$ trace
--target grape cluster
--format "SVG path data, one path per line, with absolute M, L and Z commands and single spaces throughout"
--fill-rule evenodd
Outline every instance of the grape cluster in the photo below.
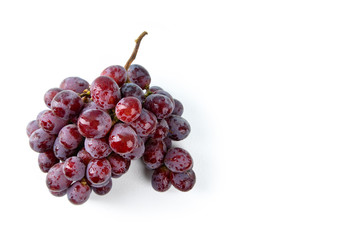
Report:
M 81 204 L 87 201 L 92 191 L 99 195 L 106 195 L 112 189 L 112 178 L 118 178 L 127 172 L 133 159 L 141 159 L 145 167 L 153 170 L 151 185 L 156 191 L 163 192 L 169 189 L 172 185 L 180 191 L 188 191 L 193 188 L 196 178 L 193 168 L 193 160 L 190 154 L 184 149 L 172 146 L 172 141 L 179 141 L 185 139 L 191 131 L 188 121 L 182 117 L 184 109 L 181 103 L 160 87 L 150 86 L 151 78 L 145 67 L 129 62 L 124 67 L 117 65 L 108 67 L 90 85 L 87 81 L 78 77 L 70 77 L 63 80 L 58 88 L 52 88 L 45 93 L 44 101 L 49 110 L 44 110 L 38 114 L 36 120 L 31 121 L 26 129 L 31 149 L 39 153 L 38 160 L 39 168 L 46 174 L 46 184 L 51 194 L 60 197 L 66 194 L 70 202 L 74 204 Z

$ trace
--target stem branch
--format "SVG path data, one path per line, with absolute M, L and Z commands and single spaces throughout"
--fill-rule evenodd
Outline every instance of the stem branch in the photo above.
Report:
M 148 34 L 145 30 L 135 41 L 136 44 L 131 56 L 130 57 L 126 63 L 124 68 L 125 68 L 127 71 L 133 61 L 135 60 L 140 44 L 140 43 L 144 36 Z

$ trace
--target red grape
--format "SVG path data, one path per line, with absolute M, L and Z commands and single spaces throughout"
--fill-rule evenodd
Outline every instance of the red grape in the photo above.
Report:
M 56 94 L 62 91 L 62 89 L 58 88 L 53 88 L 49 89 L 45 94 L 44 97 L 44 101 L 46 105 L 50 108 L 51 108 L 51 102 L 53 98 L 54 98 Z
M 171 174 L 170 170 L 165 167 L 167 166 L 162 166 L 156 169 L 155 169 L 152 175 L 152 181 L 151 179 L 152 186 L 155 190 L 160 192 L 164 192 L 170 188 L 171 186 Z
M 97 187 L 103 186 L 107 184 L 107 183 L 111 177 L 111 167 L 110 162 L 106 159 L 92 159 L 87 166 L 86 175 L 86 177 L 92 186 Z
M 80 134 L 76 125 L 74 124 L 70 124 L 68 125 L 67 125 L 60 130 L 58 137 L 61 144 L 68 149 L 76 149 L 82 143 L 83 139 L 82 135 Z
M 76 153 L 76 149 L 73 150 L 69 149 L 68 149 L 61 144 L 59 140 L 59 137 L 57 137 L 53 146 L 53 150 L 56 157 L 61 160 L 64 161 L 71 156 L 72 156 Z
M 161 140 L 165 138 L 168 135 L 169 131 L 169 127 L 166 120 L 164 119 L 162 119 L 157 125 L 155 132 L 152 134 L 151 138 L 154 139 Z
M 77 93 L 82 93 L 85 89 L 89 89 L 89 83 L 85 80 L 81 78 L 77 77 L 68 77 L 61 82 L 60 87 L 62 89 L 67 90 L 71 90 Z
M 185 192 L 191 190 L 195 184 L 196 180 L 196 176 L 194 171 L 191 168 L 189 171 L 180 173 L 176 173 L 172 172 L 171 175 L 171 182 L 174 187 L 181 191 Z
M 125 83 L 121 88 L 121 93 L 122 97 L 127 97 L 132 96 L 137 98 L 142 102 L 144 101 L 145 97 L 145 95 L 142 89 L 137 85 L 133 83 Z
M 155 169 L 161 166 L 164 162 L 164 158 L 166 151 L 166 146 L 164 142 L 160 140 L 155 140 L 151 139 L 146 142 L 145 147 L 145 151 L 143 155 L 143 161 L 148 169 Z
M 166 118 L 169 128 L 169 135 L 168 135 L 172 140 L 176 140 L 177 141 L 185 139 L 190 133 L 191 129 L 190 125 L 187 120 L 183 118 L 180 116 L 174 115 L 169 116 L 171 117 Z
M 59 192 L 49 190 L 49 191 L 52 195 L 57 197 L 61 197 L 67 194 L 67 189 L 64 190 Z
M 151 94 L 151 95 L 147 97 L 144 103 L 144 108 L 145 108 L 155 114 L 158 119 L 162 119 L 168 117 L 172 113 L 174 109 L 174 105 L 172 101 L 167 96 L 159 94 Z
M 145 109 L 142 109 L 142 111 L 139 117 L 134 121 L 130 123 L 131 127 L 133 127 L 137 134 L 141 137 L 147 136 L 155 131 L 157 123 L 157 120 L 155 115 L 151 112 Z
M 140 65 L 135 64 L 131 64 L 128 70 L 128 77 L 129 81 L 134 83 L 138 85 L 140 88 L 144 89 L 150 86 L 151 78 L 148 72 L 145 68 Z
M 85 175 L 85 171 L 86 167 L 84 163 L 82 162 L 80 158 L 76 157 L 72 156 L 74 157 L 67 158 L 64 163 L 63 168 L 64 174 L 67 179 L 73 181 L 78 181 L 82 179 Z
M 107 158 L 109 161 L 111 165 L 112 174 L 117 175 L 115 176 L 120 176 L 127 172 L 130 166 L 131 162 L 131 161 L 113 152 Z
M 26 131 L 29 138 L 31 134 L 35 131 L 40 128 L 38 124 L 38 121 L 36 120 L 32 120 L 34 121 L 29 122 L 26 128 Z
M 106 138 L 97 139 L 93 138 L 86 138 L 85 141 L 84 145 L 86 150 L 92 157 L 97 158 L 104 158 L 108 156 L 112 151 L 108 143 Z
M 91 154 L 87 152 L 84 147 L 77 153 L 77 158 L 78 156 L 85 165 L 89 165 L 87 164 L 91 161 L 89 160 L 95 159 L 90 155 Z
M 138 139 L 136 133 L 131 127 L 126 125 L 122 123 L 119 123 L 115 125 L 114 126 L 110 133 L 109 138 L 109 142 L 111 149 L 115 152 L 119 154 L 124 154 L 129 153 L 134 150 L 137 144 Z
M 79 205 L 85 203 L 89 198 L 92 190 L 90 186 L 85 182 L 87 181 L 80 181 L 82 182 L 77 181 L 79 182 L 74 182 L 67 191 L 67 196 L 69 201 L 74 204 L 77 205 Z
M 81 99 L 78 95 L 78 94 L 73 91 L 69 90 L 64 90 L 56 94 L 51 103 L 51 108 L 55 115 L 66 120 L 70 119 L 74 117 L 78 114 L 79 114 L 82 109 L 83 105 L 83 101 Z
M 42 172 L 47 173 L 50 169 L 53 166 L 60 161 L 57 159 L 52 150 L 50 150 L 43 153 L 40 153 L 38 157 L 38 161 L 39 167 L 40 168 Z
M 168 150 L 167 154 L 165 155 L 164 162 L 166 166 L 170 171 L 175 172 L 183 172 L 187 171 L 191 169 L 193 165 L 193 161 L 191 155 L 185 150 L 181 148 L 170 148 L 172 149 Z
M 175 105 L 174 109 L 172 113 L 174 115 L 182 116 L 181 115 L 183 114 L 184 108 L 182 104 L 179 100 L 175 99 L 174 98 Z
M 112 122 L 111 118 L 109 114 L 101 110 L 93 109 L 85 111 L 81 114 L 77 123 L 79 132 L 85 137 L 90 138 L 100 138 L 104 137 L 108 133 L 111 128 L 112 124 Z
M 42 153 L 52 149 L 56 138 L 56 136 L 52 135 L 49 134 L 42 129 L 41 128 L 37 130 L 36 130 L 30 135 L 29 142 L 31 148 L 36 152 Z
M 53 135 L 58 134 L 61 129 L 67 124 L 67 121 L 63 119 L 58 117 L 50 110 L 49 110 L 45 112 L 39 117 L 39 126 L 46 132 Z
M 172 146 L 172 140 L 168 137 L 164 138 L 163 140 L 165 144 L 167 149 L 170 149 Z
M 127 76 L 127 74 L 125 68 L 121 66 L 117 65 L 113 65 L 106 68 L 101 74 L 103 76 L 107 76 L 113 79 L 118 85 L 120 88 L 125 83 Z
M 112 187 L 112 182 L 111 177 L 108 182 L 105 186 L 99 187 L 92 187 L 92 189 L 96 194 L 101 195 L 105 195 L 110 192 L 110 191 Z
M 91 96 L 94 102 L 102 108 L 108 110 L 106 109 L 110 109 L 114 108 L 121 97 L 121 95 L 119 87 L 115 81 L 109 77 L 105 76 L 101 76 L 97 78 L 96 78 L 91 85 L 90 89 L 91 93 Z
M 129 153 L 121 155 L 125 158 L 131 160 L 138 159 L 144 154 L 145 148 L 144 142 L 138 135 L 137 137 L 138 141 L 137 142 L 135 149 Z
M 125 97 L 120 100 L 117 104 L 115 108 L 115 112 L 118 119 L 126 123 L 129 123 L 137 119 L 140 115 L 142 108 L 141 103 L 137 98 L 133 97 Z
M 46 178 L 46 182 L 47 186 L 51 191 L 58 192 L 65 190 L 69 187 L 72 181 L 68 180 L 65 176 L 63 172 L 63 164 L 65 163 L 58 163 L 51 167 L 47 174 Z

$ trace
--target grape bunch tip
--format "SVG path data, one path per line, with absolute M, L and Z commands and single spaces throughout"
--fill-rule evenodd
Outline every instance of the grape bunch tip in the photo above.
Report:
M 185 192 L 192 189 L 196 181 L 196 176 L 193 170 L 193 160 L 189 152 L 179 147 L 172 147 L 172 141 L 179 141 L 185 139 L 189 134 L 191 130 L 189 122 L 182 117 L 184 110 L 182 103 L 160 87 L 150 85 L 151 79 L 149 72 L 142 66 L 137 64 L 132 64 L 136 57 L 141 41 L 148 32 L 144 32 L 135 40 L 136 44 L 131 56 L 124 66 L 114 65 L 108 67 L 90 84 L 85 80 L 79 77 L 68 77 L 61 82 L 59 87 L 49 89 L 44 96 L 44 102 L 48 109 L 40 112 L 34 120 L 28 123 L 26 129 L 31 149 L 39 153 L 38 162 L 40 170 L 46 174 L 46 184 L 51 194 L 58 197 L 67 195 L 69 201 L 76 205 L 82 204 L 88 200 L 92 192 L 99 195 L 106 195 L 112 188 L 112 178 L 119 178 L 129 170 L 132 160 L 141 159 L 145 167 L 152 170 L 151 185 L 157 192 L 165 192 L 172 186 L 181 191 Z

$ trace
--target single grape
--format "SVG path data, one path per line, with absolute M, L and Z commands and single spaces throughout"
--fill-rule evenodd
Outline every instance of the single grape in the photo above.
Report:
M 140 137 L 143 137 L 148 135 L 152 133 L 156 130 L 157 120 L 155 115 L 151 112 L 145 109 L 142 109 L 142 111 L 139 117 L 134 121 L 130 123 L 130 125 L 136 132 Z
M 77 157 L 79 157 L 83 163 L 87 166 L 90 161 L 90 160 L 95 159 L 90 155 L 91 154 L 87 152 L 84 147 L 77 153 Z
M 188 171 L 180 173 L 176 173 L 172 172 L 171 175 L 171 182 L 173 186 L 179 190 L 184 192 L 188 191 L 192 189 L 196 182 L 196 177 L 195 172 L 191 169 Z
M 171 117 L 166 118 L 169 128 L 169 134 L 168 136 L 173 140 L 179 141 L 185 139 L 190 133 L 191 129 L 190 125 L 187 120 L 183 118 L 181 116 L 173 115 L 169 116 Z
M 111 177 L 108 182 L 105 186 L 101 187 L 93 187 L 92 189 L 96 194 L 101 195 L 105 195 L 110 192 L 110 191 L 112 187 L 112 182 Z
M 81 114 L 77 123 L 79 132 L 85 137 L 90 138 L 103 138 L 110 130 L 112 125 L 112 121 L 110 115 L 102 110 L 93 109 L 84 112 Z
M 164 119 L 162 119 L 157 125 L 155 132 L 153 133 L 151 137 L 152 139 L 161 140 L 165 138 L 168 135 L 169 131 L 169 127 L 166 120 Z
M 171 115 L 171 114 L 174 109 L 174 105 L 171 100 L 167 96 L 159 94 L 150 94 L 146 99 L 144 103 L 144 108 L 145 108 L 155 114 L 158 119 L 162 119 L 167 117 Z
M 152 93 L 154 94 L 158 94 L 163 95 L 168 97 L 175 106 L 175 101 L 171 94 L 166 91 L 162 90 L 157 90 Z
M 114 65 L 106 68 L 101 74 L 101 76 L 107 76 L 111 78 L 117 83 L 119 87 L 122 87 L 125 82 L 127 78 L 127 73 L 124 67 L 118 65 Z
M 131 160 L 137 159 L 141 158 L 144 153 L 145 149 L 145 146 L 143 140 L 138 136 L 137 135 L 138 140 L 135 149 L 129 153 L 121 155 L 125 158 Z
M 102 108 L 92 101 L 86 103 L 84 103 L 84 106 L 81 112 L 81 114 L 88 110 L 96 109 L 98 110 L 102 110 L 106 112 L 107 110 L 102 109 Z
M 59 137 L 57 137 L 54 143 L 53 147 L 53 151 L 56 157 L 62 161 L 64 161 L 68 158 L 76 154 L 76 149 L 73 150 L 65 148 L 60 142 L 59 139 Z
M 77 93 L 82 93 L 85 89 L 89 89 L 89 83 L 85 80 L 81 78 L 77 77 L 68 77 L 61 82 L 60 87 L 62 89 L 67 90 L 71 90 Z
M 140 88 L 144 89 L 150 86 L 151 78 L 148 72 L 145 68 L 140 65 L 135 64 L 131 64 L 128 70 L 128 77 L 129 81 L 134 83 L 138 85 Z
M 64 190 L 59 192 L 49 190 L 49 191 L 52 195 L 57 197 L 61 197 L 67 194 L 67 189 Z
M 116 176 L 120 176 L 127 172 L 130 166 L 131 162 L 131 161 L 113 152 L 107 158 L 111 165 L 112 174 Z
M 74 157 L 70 157 L 65 160 L 63 167 L 64 174 L 67 179 L 73 181 L 78 181 L 82 179 L 85 175 L 85 171 L 86 167 L 84 163 L 82 162 L 80 158 L 76 157 L 72 156 Z
M 106 138 L 97 139 L 95 138 L 86 138 L 84 144 L 85 150 L 94 158 L 104 158 L 108 156 L 112 151 L 112 150 L 109 145 Z
M 85 203 L 89 198 L 92 190 L 90 186 L 85 182 L 87 181 L 77 181 L 79 182 L 74 182 L 67 191 L 67 196 L 69 201 L 74 204 L 77 205 L 79 205 Z
M 142 108 L 141 102 L 136 98 L 134 97 L 123 97 L 117 104 L 115 108 L 115 113 L 118 119 L 126 123 L 128 123 L 132 122 L 137 119 L 140 115 Z
M 59 159 L 57 159 L 52 150 L 50 150 L 43 153 L 40 153 L 38 157 L 38 161 L 39 167 L 40 168 L 42 172 L 47 173 L 50 169 L 53 166 L 58 163 L 59 163 Z
M 191 155 L 185 150 L 181 148 L 171 148 L 167 153 L 165 156 L 164 161 L 165 164 L 168 169 L 173 172 L 183 172 L 187 171 L 191 169 L 193 165 L 193 161 Z
M 172 140 L 168 137 L 164 138 L 163 140 L 166 146 L 167 150 L 171 148 L 172 146 Z
M 46 182 L 47 186 L 51 191 L 58 192 L 65 190 L 69 187 L 72 181 L 68 180 L 65 176 L 63 172 L 63 164 L 65 163 L 58 163 L 51 167 L 47 174 L 46 178 Z
M 58 117 L 50 110 L 49 110 L 45 112 L 39 117 L 39 126 L 46 132 L 50 134 L 54 135 L 58 134 L 61 129 L 67 124 L 67 121 L 63 119 Z
M 163 90 L 161 87 L 157 86 L 152 86 L 148 89 L 152 92 L 154 92 L 159 90 Z
M 171 186 L 171 174 L 170 170 L 165 167 L 167 166 L 162 166 L 154 170 L 151 181 L 152 186 L 156 191 L 163 192 L 167 191 Z
M 49 110 L 44 110 L 39 113 L 38 114 L 36 118 L 36 120 L 38 123 L 39 124 L 39 120 L 43 113 L 47 112 Z M 41 125 L 39 125 L 39 126 L 40 126 Z
M 146 142 L 145 147 L 145 151 L 143 155 L 143 161 L 148 169 L 155 169 L 161 166 L 164 162 L 164 158 L 166 151 L 166 146 L 164 142 L 160 140 L 157 140 L 151 139 Z
M 52 135 L 49 134 L 42 129 L 41 128 L 36 130 L 30 135 L 29 141 L 30 147 L 36 152 L 42 153 L 52 149 L 53 146 L 56 138 L 56 136 Z
M 122 123 L 117 123 L 113 128 L 110 133 L 109 138 L 109 144 L 112 150 L 117 153 L 120 154 L 125 154 L 130 152 L 134 150 L 137 144 L 137 135 L 135 131 L 129 126 L 126 125 Z
M 51 108 L 55 115 L 66 120 L 70 119 L 74 117 L 79 114 L 83 107 L 83 102 L 79 96 L 78 95 L 78 94 L 73 91 L 69 90 L 64 90 L 56 94 L 51 103 Z
M 58 137 L 60 142 L 65 148 L 70 149 L 75 149 L 79 147 L 83 140 L 83 136 L 79 133 L 77 126 L 74 124 L 71 124 L 67 125 L 60 130 Z
M 115 81 L 109 77 L 105 76 L 100 76 L 94 80 L 90 87 L 91 95 L 93 101 L 102 108 L 105 109 L 110 109 L 114 108 L 121 97 L 121 95 L 119 87 Z
M 110 162 L 106 159 L 92 159 L 87 166 L 86 175 L 86 177 L 92 186 L 97 187 L 103 186 L 107 184 L 107 183 L 111 177 L 111 166 Z
M 138 98 L 142 103 L 145 99 L 145 95 L 142 89 L 137 85 L 133 83 L 125 83 L 121 88 L 121 93 L 122 97 L 130 97 L 130 96 Z
M 175 99 L 174 98 L 175 105 L 174 109 L 172 113 L 174 115 L 182 116 L 181 115 L 183 114 L 184 108 L 182 104 L 179 100 Z
M 51 108 L 51 102 L 53 98 L 54 98 L 56 94 L 62 91 L 62 89 L 58 88 L 53 88 L 49 89 L 45 94 L 44 97 L 44 101 L 46 105 L 50 108 Z
M 30 137 L 31 134 L 35 131 L 40 128 L 37 121 L 36 120 L 32 120 L 34 121 L 29 122 L 26 128 L 26 132 L 28 137 Z

